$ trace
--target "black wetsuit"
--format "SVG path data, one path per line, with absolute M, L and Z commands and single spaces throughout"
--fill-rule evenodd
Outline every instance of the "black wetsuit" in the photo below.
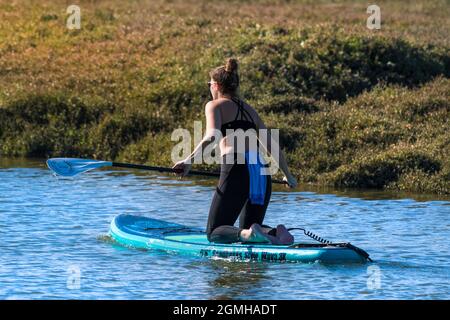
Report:
M 270 175 L 266 175 L 267 185 L 263 206 L 250 203 L 249 198 L 250 180 L 249 171 L 246 164 L 237 161 L 239 154 L 234 154 L 234 162 L 226 164 L 224 158 L 222 162 L 219 183 L 214 194 L 209 214 L 206 233 L 210 242 L 231 243 L 240 241 L 240 230 L 250 228 L 253 223 L 257 223 L 261 225 L 264 219 L 265 213 L 270 200 L 272 188 Z M 220 127 L 224 137 L 227 129 L 231 129 L 235 130 L 239 129 L 246 130 L 252 129 L 257 130 L 256 126 L 248 111 L 244 107 L 243 102 L 235 98 L 231 99 L 238 105 L 238 111 L 235 120 L 224 124 Z M 240 214 L 239 228 L 233 226 Z M 242 159 L 246 159 L 242 154 Z

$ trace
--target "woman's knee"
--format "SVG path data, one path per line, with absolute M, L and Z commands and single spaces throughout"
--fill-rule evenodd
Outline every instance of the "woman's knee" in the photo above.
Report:
M 220 227 L 218 231 L 217 228 L 213 228 L 215 229 L 208 230 L 206 234 L 207 234 L 207 238 L 209 242 L 214 242 L 219 243 L 223 241 L 223 236 L 220 231 Z
M 224 243 L 231 243 L 238 242 L 239 240 L 239 235 L 240 229 L 229 225 L 223 225 L 210 230 L 206 231 L 207 238 L 209 242 Z
M 207 230 L 206 235 L 207 235 L 207 239 L 209 242 L 213 242 L 212 239 L 212 230 Z

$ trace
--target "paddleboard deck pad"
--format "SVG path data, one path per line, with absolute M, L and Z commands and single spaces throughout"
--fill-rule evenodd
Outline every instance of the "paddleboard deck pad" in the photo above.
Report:
M 368 261 L 368 255 L 363 251 L 347 243 L 326 244 L 298 243 L 290 246 L 280 245 L 245 243 L 222 244 L 209 242 L 204 231 L 198 228 L 193 228 L 178 224 L 136 215 L 120 214 L 112 220 L 110 228 L 110 236 L 119 244 L 135 248 L 161 250 L 171 253 L 212 258 L 221 258 L 235 260 L 248 260 L 282 262 L 290 261 L 296 262 L 349 263 L 364 263 Z

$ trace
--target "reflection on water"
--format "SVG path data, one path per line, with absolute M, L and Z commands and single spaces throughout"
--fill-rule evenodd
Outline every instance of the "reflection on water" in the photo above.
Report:
M 290 227 L 302 227 L 333 241 L 349 241 L 369 252 L 379 270 L 380 287 L 369 287 L 367 266 L 277 263 L 237 262 L 178 256 L 155 251 L 137 250 L 117 245 L 106 235 L 112 218 L 119 213 L 140 214 L 181 224 L 204 228 L 216 180 L 192 178 L 180 180 L 171 176 L 147 172 L 105 169 L 95 171 L 73 178 L 54 177 L 47 169 L 43 160 L 22 160 L 0 159 L 0 248 L 2 255 L 0 262 L 0 298 L 105 299 L 382 299 L 448 299 L 450 290 L 450 246 L 448 240 L 450 228 L 450 198 L 371 190 L 341 190 L 303 186 L 293 191 L 276 185 L 265 222 L 270 225 L 283 223 Z M 79 276 L 79 289 L 70 287 L 72 276 Z M 299 232 L 296 236 L 298 241 L 308 240 Z
M 211 294 L 211 299 L 221 300 L 242 299 L 246 299 L 246 294 L 251 288 L 258 287 L 258 284 L 262 281 L 270 278 L 266 273 L 268 267 L 267 263 L 239 262 L 223 261 L 219 259 L 208 261 L 207 264 L 211 274 L 214 275 L 209 282 Z

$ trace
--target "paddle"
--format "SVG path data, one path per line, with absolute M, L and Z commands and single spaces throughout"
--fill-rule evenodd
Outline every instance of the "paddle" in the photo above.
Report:
M 137 169 L 171 173 L 180 173 L 177 170 L 165 167 L 151 166 L 132 164 L 87 159 L 71 158 L 52 158 L 47 160 L 47 164 L 50 169 L 57 174 L 63 176 L 73 176 L 92 170 L 107 166 L 116 167 Z M 193 175 L 215 177 L 220 177 L 219 173 L 203 171 L 190 170 L 189 174 Z M 281 180 L 272 179 L 272 183 L 282 184 L 286 184 L 286 182 Z

